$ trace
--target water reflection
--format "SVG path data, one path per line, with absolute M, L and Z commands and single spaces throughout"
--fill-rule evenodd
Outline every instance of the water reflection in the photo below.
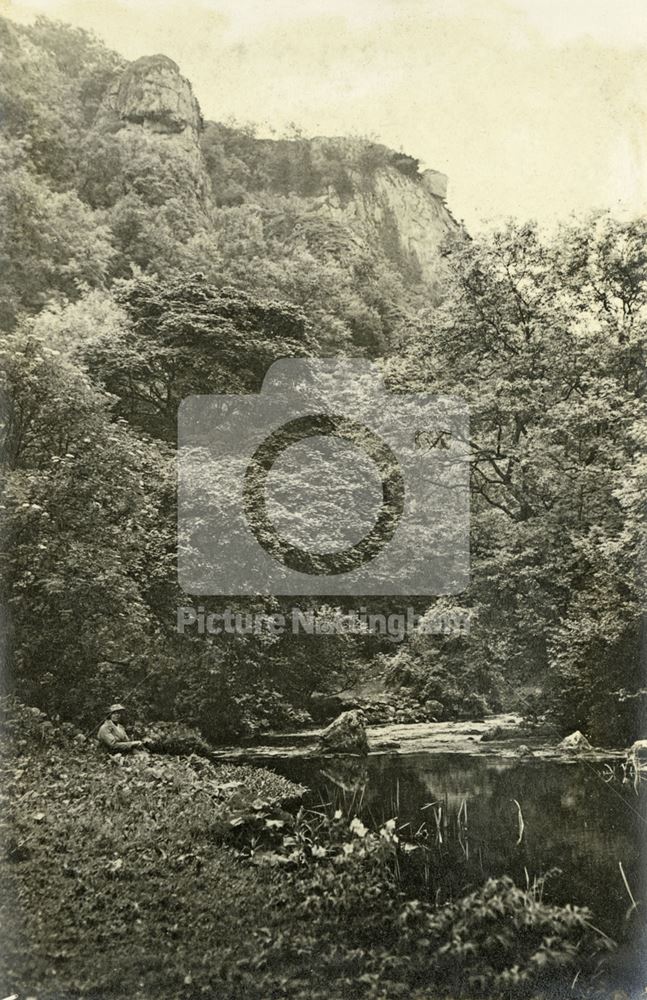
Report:
M 545 898 L 562 903 L 570 902 L 591 907 L 600 928 L 620 941 L 628 935 L 626 915 L 631 904 L 619 868 L 620 862 L 636 898 L 644 897 L 640 851 L 647 825 L 645 796 L 630 785 L 606 781 L 610 770 L 599 763 L 546 761 L 538 758 L 518 760 L 466 754 L 413 753 L 372 755 L 365 761 L 355 758 L 273 758 L 268 765 L 311 788 L 310 804 L 326 801 L 379 823 L 393 816 L 416 831 L 424 822 L 429 850 L 414 853 L 407 879 L 417 881 L 417 892 L 425 887 L 446 897 L 464 891 L 465 885 L 478 885 L 488 876 L 509 873 L 521 885 L 556 868 L 560 870 L 548 879 Z

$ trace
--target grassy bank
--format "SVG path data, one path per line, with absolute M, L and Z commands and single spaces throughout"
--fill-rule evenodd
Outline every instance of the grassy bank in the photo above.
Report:
M 439 907 L 403 896 L 398 869 L 415 845 L 401 843 L 393 821 L 375 832 L 339 812 L 330 817 L 285 812 L 282 803 L 299 795 L 299 787 L 263 769 L 215 765 L 203 758 L 145 755 L 113 759 L 24 709 L 8 723 L 3 760 L 4 797 L 2 877 L 2 993 L 40 1000 L 198 1000 L 268 1000 L 282 997 L 294 1000 L 392 1000 L 396 998 L 555 996 L 581 970 L 581 983 L 605 947 L 584 911 L 549 906 L 505 880 L 491 881 L 469 897 Z
M 253 938 L 276 874 L 241 864 L 221 841 L 221 819 L 260 801 L 271 803 L 299 795 L 301 788 L 270 772 L 248 767 L 214 766 L 203 759 L 152 756 L 112 757 L 45 724 L 35 715 L 23 717 L 5 737 L 2 772 L 4 811 L 2 837 L 2 995 L 16 992 L 39 997 L 189 997 L 194 974 L 201 983 L 227 976 Z

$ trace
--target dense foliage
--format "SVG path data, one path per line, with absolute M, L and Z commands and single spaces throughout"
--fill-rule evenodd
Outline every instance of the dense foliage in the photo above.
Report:
M 3 55 L 1 169 L 0 425 L 3 473 L 0 513 L 4 685 L 15 695 L 3 705 L 2 958 L 6 990 L 38 996 L 327 1000 L 596 996 L 589 977 L 609 943 L 583 908 L 551 905 L 540 880 L 523 890 L 505 878 L 448 890 L 424 824 L 406 837 L 394 819 L 372 830 L 352 813 L 296 810 L 302 788 L 266 770 L 212 763 L 212 744 L 313 723 L 359 703 L 371 722 L 480 718 L 492 710 L 515 709 L 562 732 L 579 728 L 594 742 L 620 745 L 644 734 L 644 590 L 645 378 L 647 225 L 603 215 L 571 222 L 552 234 L 514 223 L 471 240 L 457 228 L 442 250 L 433 284 L 424 280 L 386 213 L 372 233 L 316 210 L 322 194 L 344 210 L 371 192 L 377 170 L 419 184 L 418 161 L 366 140 L 258 139 L 252 128 L 201 122 L 180 142 L 106 114 L 106 96 L 126 64 L 90 34 L 39 17 L 30 28 L 0 20 Z M 317 610 L 321 635 L 256 632 L 213 635 L 175 628 L 179 606 L 193 603 L 179 587 L 177 566 L 176 436 L 178 407 L 188 395 L 258 393 L 267 369 L 279 358 L 373 358 L 393 393 L 440 392 L 462 397 L 470 406 L 471 583 L 464 593 L 442 598 L 203 599 L 204 614 L 232 607 L 251 616 Z M 418 631 L 395 644 L 369 630 L 336 633 L 331 624 L 359 603 L 382 615 L 406 610 L 471 623 L 471 630 Z M 94 739 L 106 705 L 117 698 L 129 704 L 129 730 L 156 751 L 125 757 L 100 754 Z M 233 488 L 216 464 L 199 480 L 222 495 Z M 355 788 L 356 760 L 336 762 L 341 787 Z M 436 517 L 451 550 L 451 514 Z M 335 531 L 354 502 L 331 509 Z M 352 397 L 361 404 L 366 389 L 358 378 Z
M 438 670 L 469 662 L 501 679 L 503 695 L 511 683 L 543 695 L 543 704 L 564 729 L 580 728 L 598 742 L 629 741 L 639 734 L 645 702 L 643 653 L 645 524 L 644 520 L 645 356 L 647 329 L 647 228 L 643 222 L 619 223 L 604 215 L 563 226 L 552 239 L 543 238 L 534 226 L 510 226 L 480 240 L 454 243 L 447 251 L 448 281 L 445 303 L 427 313 L 390 365 L 395 386 L 413 388 L 432 385 L 467 399 L 471 410 L 472 547 L 471 584 L 463 599 L 475 617 L 470 637 L 434 652 Z M 429 650 L 415 651 L 415 645 L 401 656 L 402 665 L 431 659 Z
M 511 225 L 472 241 L 459 232 L 447 243 L 433 290 L 385 248 L 312 211 L 311 195 L 325 187 L 344 203 L 356 182 L 386 164 L 415 179 L 417 161 L 370 142 L 258 140 L 251 129 L 206 123 L 200 153 L 157 143 L 154 136 L 99 128 L 97 112 L 123 61 L 90 35 L 41 18 L 30 28 L 0 25 L 6 59 L 0 200 L 4 222 L 2 323 L 4 488 L 1 503 L 3 602 L 8 618 L 9 684 L 31 702 L 89 725 L 117 693 L 151 718 L 182 719 L 213 739 L 231 739 L 263 728 L 308 722 L 313 693 L 339 692 L 378 666 L 386 682 L 420 704 L 421 719 L 476 715 L 501 706 L 547 715 L 564 731 L 580 728 L 595 742 L 624 742 L 640 735 L 646 693 L 640 656 L 645 601 L 636 569 L 646 553 L 640 496 L 644 486 L 645 225 L 601 216 L 568 224 L 550 237 L 530 225 Z M 178 637 L 175 608 L 185 601 L 176 582 L 174 456 L 176 413 L 182 397 L 206 391 L 257 392 L 266 369 L 277 357 L 345 354 L 380 358 L 393 391 L 444 390 L 464 397 L 471 407 L 472 583 L 454 606 L 472 613 L 471 635 L 415 635 L 397 647 L 369 635 Z M 243 611 L 280 611 L 282 603 L 250 600 L 238 602 Z M 411 599 L 420 612 L 430 603 Z

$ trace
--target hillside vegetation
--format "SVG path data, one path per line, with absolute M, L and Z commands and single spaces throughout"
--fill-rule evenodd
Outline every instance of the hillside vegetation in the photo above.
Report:
M 4 236 L 2 322 L 5 481 L 1 508 L 3 600 L 8 626 L 6 684 L 28 703 L 89 727 L 120 691 L 142 718 L 186 721 L 213 741 L 237 739 L 262 730 L 309 723 L 313 695 L 343 690 L 371 670 L 420 705 L 421 718 L 464 717 L 503 707 L 548 717 L 563 731 L 579 728 L 597 743 L 627 743 L 640 734 L 645 697 L 640 661 L 645 602 L 635 570 L 646 553 L 641 497 L 645 475 L 645 224 L 598 217 L 571 222 L 549 237 L 528 222 L 471 239 L 454 225 L 438 252 L 434 274 L 424 276 L 403 251 L 400 220 L 384 214 L 378 228 L 348 222 L 347 206 L 373 205 L 378 182 L 422 205 L 422 182 L 416 161 L 373 143 L 256 139 L 249 129 L 202 122 L 183 81 L 189 123 L 156 122 L 166 133 L 118 117 L 107 101 L 126 64 L 87 33 L 40 18 L 29 28 L 2 21 L 4 126 L 0 188 Z M 370 634 L 337 636 L 180 636 L 175 629 L 177 607 L 187 601 L 176 579 L 174 446 L 177 406 L 186 395 L 202 392 L 257 393 L 270 362 L 285 356 L 314 357 L 333 353 L 374 358 L 393 392 L 438 390 L 463 396 L 471 406 L 471 586 L 443 607 L 467 608 L 474 618 L 470 635 L 414 636 L 398 646 Z M 375 611 L 424 610 L 433 600 L 374 600 Z M 282 611 L 288 602 L 247 599 L 235 605 L 249 611 Z M 321 191 L 332 200 L 331 212 L 314 210 Z M 442 198 L 425 201 L 442 218 Z

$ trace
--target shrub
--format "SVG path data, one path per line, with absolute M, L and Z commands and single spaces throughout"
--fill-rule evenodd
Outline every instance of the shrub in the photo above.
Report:
M 532 996 L 568 971 L 590 963 L 593 957 L 607 947 L 607 942 L 591 924 L 589 910 L 579 907 L 549 905 L 541 900 L 542 882 L 532 892 L 516 886 L 510 878 L 489 879 L 481 888 L 458 901 L 432 911 L 415 901 L 405 904 L 400 915 L 403 948 L 424 947 L 429 970 L 433 968 L 433 978 L 445 991 L 456 995 L 521 997 Z M 426 969 L 421 969 L 422 978 L 426 980 Z
M 332 820 L 301 812 L 292 826 L 277 823 L 275 847 L 258 851 L 259 840 L 248 854 L 255 864 L 282 867 L 285 874 L 272 906 L 288 906 L 295 919 L 288 932 L 269 934 L 259 944 L 258 954 L 230 973 L 249 998 L 270 996 L 280 974 L 302 956 L 309 956 L 312 968 L 307 993 L 299 993 L 299 979 L 291 980 L 289 996 L 390 998 L 487 997 L 524 998 L 534 996 L 548 985 L 571 981 L 578 969 L 590 969 L 597 955 L 607 949 L 608 941 L 592 926 L 587 909 L 545 904 L 541 879 L 529 890 L 520 889 L 508 878 L 492 879 L 463 899 L 439 905 L 403 897 L 399 875 L 403 856 L 417 848 L 414 843 L 400 841 L 392 819 L 377 831 L 368 830 L 357 817 L 350 822 L 338 809 Z
M 149 749 L 154 752 L 172 755 L 184 755 L 195 754 L 199 756 L 209 757 L 213 753 L 212 749 L 198 731 L 181 723 L 173 722 L 158 722 L 146 728 L 144 735 L 149 742 Z

